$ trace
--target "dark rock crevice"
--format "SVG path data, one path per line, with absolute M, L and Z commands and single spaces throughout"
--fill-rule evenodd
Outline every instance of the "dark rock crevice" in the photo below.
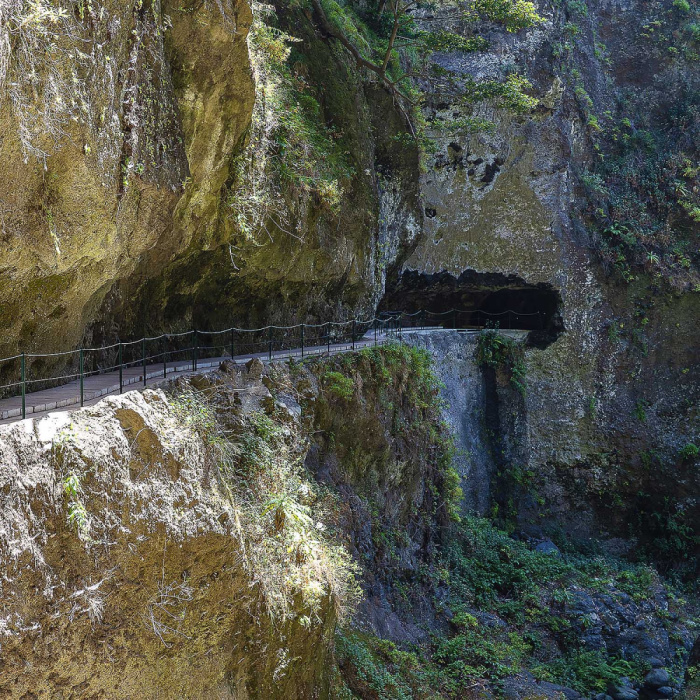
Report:
M 436 274 L 426 274 L 413 271 L 405 271 L 394 284 L 389 287 L 379 307 L 380 311 L 404 312 L 410 314 L 425 310 L 425 324 L 430 325 L 441 325 L 445 327 L 493 327 L 518 329 L 531 331 L 530 343 L 544 346 L 554 341 L 564 329 L 561 312 L 562 300 L 559 291 L 549 284 L 531 284 L 516 276 L 497 273 L 481 273 L 471 270 L 467 270 L 457 277 L 444 271 Z M 455 308 L 456 313 L 448 313 Z

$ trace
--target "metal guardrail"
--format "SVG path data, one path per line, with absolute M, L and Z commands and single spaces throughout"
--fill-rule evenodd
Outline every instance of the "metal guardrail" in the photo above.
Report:
M 419 311 L 413 313 L 399 312 L 386 312 L 367 320 L 354 319 L 343 322 L 328 322 L 321 324 L 298 324 L 291 326 L 268 326 L 252 329 L 233 327 L 218 331 L 194 330 L 182 333 L 171 333 L 94 348 L 85 348 L 55 353 L 22 353 L 0 360 L 0 377 L 13 375 L 12 369 L 7 370 L 8 364 L 15 366 L 15 380 L 0 386 L 0 399 L 21 397 L 21 416 L 26 419 L 26 395 L 79 380 L 81 407 L 85 402 L 84 382 L 87 377 L 119 371 L 119 394 L 124 390 L 124 370 L 133 367 L 143 367 L 143 385 L 147 383 L 146 364 L 162 361 L 164 378 L 168 371 L 168 362 L 182 360 L 196 372 L 200 360 L 216 356 L 222 349 L 232 357 L 265 353 L 271 361 L 275 352 L 300 349 L 302 359 L 307 348 L 325 346 L 330 354 L 331 346 L 345 343 L 354 351 L 356 342 L 373 333 L 375 345 L 380 334 L 400 338 L 403 328 L 426 328 L 430 322 L 457 329 L 460 316 L 468 313 L 471 324 L 462 326 L 461 330 L 494 327 L 499 327 L 501 319 L 505 321 L 504 328 L 517 329 L 520 318 L 538 316 L 540 329 L 543 324 L 543 312 L 524 313 L 508 310 L 501 312 L 451 309 L 443 312 Z M 51 366 L 69 367 L 57 376 L 41 376 Z

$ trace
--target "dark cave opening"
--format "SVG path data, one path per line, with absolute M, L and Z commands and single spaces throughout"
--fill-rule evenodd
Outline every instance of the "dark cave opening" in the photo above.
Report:
M 441 326 L 451 328 L 472 328 L 493 327 L 531 331 L 529 340 L 533 344 L 547 344 L 555 340 L 564 329 L 560 311 L 562 302 L 559 292 L 550 284 L 530 284 L 516 276 L 497 273 L 479 273 L 469 270 L 456 277 L 446 272 L 427 274 L 411 271 L 404 272 L 395 284 L 389 287 L 379 307 L 379 311 L 384 313 L 401 312 L 415 315 L 410 317 L 417 320 L 410 325 Z

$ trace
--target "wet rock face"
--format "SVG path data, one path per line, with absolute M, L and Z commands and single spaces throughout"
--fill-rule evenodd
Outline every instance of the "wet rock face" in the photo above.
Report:
M 462 478 L 461 484 L 464 495 L 463 506 L 465 511 L 485 515 L 489 512 L 493 500 L 492 485 L 498 465 L 494 452 L 490 449 L 489 432 L 493 426 L 487 420 L 492 417 L 490 410 L 487 417 L 487 396 L 489 392 L 482 371 L 476 364 L 476 342 L 455 331 L 440 331 L 435 333 L 420 334 L 404 333 L 406 341 L 428 350 L 436 360 L 435 367 L 442 385 L 441 394 L 445 401 L 444 416 L 457 445 L 453 463 Z

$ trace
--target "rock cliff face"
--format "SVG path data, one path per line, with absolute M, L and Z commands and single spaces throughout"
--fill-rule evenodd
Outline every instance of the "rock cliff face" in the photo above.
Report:
M 246 368 L 224 364 L 219 372 L 151 390 L 107 398 L 95 407 L 0 428 L 0 477 L 3 506 L 0 521 L 0 556 L 5 574 L 0 590 L 3 663 L 0 688 L 7 697 L 35 696 L 285 698 L 328 698 L 333 680 L 333 637 L 339 616 L 355 611 L 360 583 L 367 594 L 360 609 L 369 629 L 405 629 L 387 599 L 391 570 L 415 571 L 429 559 L 447 515 L 443 499 L 446 466 L 436 431 L 435 395 L 416 406 L 415 397 L 426 391 L 428 375 L 417 373 L 405 348 L 343 361 L 318 362 L 308 366 L 264 365 L 252 360 Z M 391 539 L 401 528 L 411 533 L 394 543 Z M 351 430 L 350 415 L 363 432 Z
M 216 9 L 155 2 L 91 4 L 81 18 L 68 16 L 66 34 L 57 38 L 55 66 L 36 48 L 36 85 L 25 85 L 27 93 L 47 91 L 56 71 L 62 71 L 75 92 L 55 97 L 75 107 L 42 118 L 35 134 L 24 134 L 24 122 L 43 105 L 12 103 L 5 90 L 0 121 L 2 234 L 0 297 L 2 304 L 3 351 L 21 348 L 49 351 L 73 347 L 83 339 L 87 327 L 97 319 L 106 296 L 118 281 L 131 277 L 135 284 L 156 272 L 216 226 L 220 190 L 228 177 L 229 156 L 249 125 L 255 95 L 245 40 L 252 14 L 246 3 L 231 6 L 223 15 Z M 10 54 L 8 80 L 25 80 L 28 68 L 17 53 Z M 43 134 L 54 119 L 55 143 Z M 36 157 L 31 149 L 43 148 L 49 155 Z M 165 39 L 165 16 L 172 25 Z M 41 36 L 44 27 L 39 23 L 34 31 Z
M 464 94 L 447 99 L 426 85 L 424 111 L 436 149 L 422 161 L 397 107 L 299 7 L 276 3 L 276 18 L 235 0 L 65 2 L 68 14 L 32 16 L 28 2 L 10 0 L 0 10 L 0 357 L 20 351 L 56 351 L 138 335 L 198 327 L 339 319 L 381 308 L 434 309 L 485 309 L 541 315 L 524 342 L 525 392 L 515 390 L 501 368 L 478 366 L 478 341 L 454 332 L 408 338 L 435 356 L 464 492 L 463 513 L 490 514 L 524 540 L 522 547 L 492 534 L 460 540 L 467 571 L 491 556 L 500 591 L 487 603 L 455 598 L 441 571 L 429 571 L 446 519 L 446 472 L 437 422 L 418 394 L 404 391 L 418 370 L 365 357 L 313 371 L 290 369 L 202 381 L 199 390 L 215 392 L 224 423 L 256 461 L 281 453 L 345 499 L 329 520 L 363 568 L 362 630 L 398 641 L 426 642 L 424 626 L 481 644 L 468 620 L 478 614 L 491 644 L 515 620 L 509 594 L 522 581 L 499 558 L 551 573 L 543 589 L 523 589 L 521 607 L 546 597 L 548 664 L 585 639 L 592 652 L 645 653 L 645 662 L 668 664 L 691 647 L 691 632 L 666 633 L 667 595 L 648 572 L 608 571 L 603 595 L 595 572 L 582 580 L 569 566 L 538 559 L 539 546 L 601 547 L 606 553 L 646 555 L 679 579 L 697 580 L 700 417 L 698 254 L 698 8 L 684 0 L 574 0 L 540 6 L 545 22 L 515 35 L 485 22 L 475 28 L 491 45 L 486 53 L 435 53 L 433 64 L 463 79 L 502 79 L 514 69 L 529 78 L 540 104 L 527 116 L 515 116 L 486 103 L 465 107 Z M 295 490 L 291 516 L 284 502 L 255 504 L 267 531 L 242 536 L 228 490 L 211 475 L 220 440 L 199 404 L 186 407 L 201 419 L 193 428 L 160 392 L 108 400 L 79 415 L 0 429 L 0 468 L 5 515 L 0 530 L 6 570 L 2 684 L 5 690 L 139 696 L 166 684 L 171 696 L 310 697 L 331 692 L 326 668 L 336 615 L 331 594 L 306 609 L 298 590 L 286 600 L 293 613 L 273 625 L 262 577 L 243 563 L 245 547 L 306 513 L 307 502 Z M 281 170 L 273 177 L 275 205 L 251 234 L 236 215 L 235 194 L 242 189 L 265 212 L 265 196 L 241 175 L 241 157 L 256 162 L 255 140 L 273 134 L 285 167 L 298 155 L 284 140 L 309 124 L 339 167 L 334 197 Z M 312 119 L 279 132 L 279 110 L 266 122 L 260 111 L 275 95 L 249 32 L 268 22 L 296 37 L 283 61 L 295 96 L 290 113 Z M 543 683 L 517 676 L 505 660 L 490 679 L 509 678 L 511 697 L 542 694 Z M 345 673 L 356 692 L 380 695 L 349 652 Z M 298 580 L 314 581 L 306 549 L 286 540 Z M 467 116 L 491 121 L 493 128 L 459 135 L 443 124 Z M 460 585 L 471 597 L 485 596 L 466 572 Z M 559 633 L 559 615 L 574 626 L 574 640 Z M 245 422 L 248 407 L 274 422 Z M 292 469 L 285 487 L 311 481 Z M 297 672 L 294 659 L 314 660 Z M 246 605 L 230 606 L 232 590 Z M 564 580 L 567 596 L 551 593 Z
M 478 365 L 478 337 L 454 332 L 427 334 L 406 332 L 405 340 L 429 351 L 436 361 L 446 403 L 445 416 L 458 445 L 454 463 L 462 476 L 465 510 L 481 514 L 495 513 L 532 536 L 554 535 L 580 543 L 593 539 L 610 552 L 626 551 L 637 546 L 661 559 L 662 565 L 693 579 L 697 568 L 696 546 L 700 485 L 696 455 L 684 454 L 682 447 L 697 440 L 696 405 L 688 404 L 662 381 L 656 386 L 655 403 L 637 408 L 628 398 L 624 409 L 608 407 L 600 397 L 577 412 L 571 405 L 571 382 L 566 393 L 555 367 L 542 365 L 548 351 L 530 347 L 525 353 L 526 378 L 525 396 L 512 386 L 505 372 Z M 610 395 L 610 402 L 625 400 L 623 391 L 621 396 Z M 678 528 L 683 532 L 677 541 L 671 533 Z M 526 344 L 526 337 L 521 333 L 520 343 Z
M 101 3 L 68 17 L 61 29 L 59 68 L 80 88 L 79 93 L 58 95 L 72 105 L 42 118 L 34 135 L 25 124 L 42 106 L 35 97 L 51 81 L 57 65 L 36 57 L 36 84 L 23 85 L 29 104 L 13 101 L 9 80 L 20 80 L 27 68 L 12 51 L 0 124 L 2 159 L 0 198 L 2 249 L 0 256 L 0 326 L 3 330 L 0 354 L 8 355 L 19 349 L 53 351 L 145 332 L 200 327 L 336 316 L 371 311 L 382 294 L 387 269 L 419 230 L 416 149 L 400 149 L 391 138 L 405 129 L 386 94 L 363 85 L 344 55 L 319 39 L 303 15 L 279 8 L 302 41 L 298 77 L 324 92 L 317 123 L 334 125 L 350 164 L 339 207 L 331 213 L 311 195 L 295 192 L 293 184 L 281 185 L 285 206 L 296 211 L 292 235 L 275 219 L 264 220 L 254 239 L 243 235 L 228 204 L 238 159 L 249 140 L 256 92 L 247 39 L 253 16 L 247 2 L 155 2 Z M 41 135 L 52 118 L 53 139 Z
M 275 554 L 268 551 L 264 567 L 253 565 L 254 550 L 264 548 L 243 514 L 252 505 L 233 495 L 222 476 L 222 456 L 202 435 L 194 421 L 159 390 L 108 399 L 92 409 L 2 428 L 0 438 L 3 511 L 0 537 L 4 572 L 2 629 L 3 663 L 0 686 L 5 697 L 151 697 L 327 697 L 330 680 L 328 672 L 336 610 L 325 584 L 319 604 L 311 614 L 299 590 L 289 598 L 286 614 L 278 607 L 285 595 L 272 596 L 260 577 L 270 582 L 275 570 Z M 237 415 L 253 412 L 268 393 L 257 374 L 240 378 L 247 405 Z M 300 425 L 289 411 L 280 420 L 286 431 L 285 444 L 297 450 Z M 310 559 L 296 568 L 296 574 L 315 580 Z M 304 613 L 313 615 L 313 623 L 305 624 Z
M 602 472 L 611 480 L 601 497 L 616 531 L 626 530 L 624 508 L 614 506 L 612 493 L 660 493 L 685 502 L 678 512 L 695 508 L 698 486 L 693 465 L 679 457 L 684 445 L 698 441 L 699 378 L 693 350 L 700 342 L 695 325 L 687 320 L 699 316 L 694 264 L 664 268 L 663 240 L 685 241 L 691 259 L 697 249 L 698 223 L 685 219 L 680 206 L 672 217 L 649 190 L 645 196 L 642 164 L 663 155 L 671 161 L 676 148 L 693 155 L 697 119 L 672 121 L 673 108 L 697 102 L 697 71 L 692 70 L 694 52 L 683 27 L 692 17 L 670 3 L 592 3 L 542 6 L 547 22 L 517 38 L 487 26 L 481 30 L 493 46 L 488 56 L 438 53 L 433 61 L 454 73 L 479 79 L 496 78 L 513 65 L 530 78 L 541 103 L 532 119 L 515 118 L 480 106 L 475 113 L 495 123 L 495 131 L 463 137 L 437 131 L 439 147 L 420 183 L 426 216 L 421 239 L 397 273 L 389 303 L 414 311 L 424 298 L 434 303 L 447 293 L 450 305 L 475 309 L 509 289 L 549 289 L 559 295 L 560 332 L 555 341 L 528 352 L 528 392 L 524 402 L 510 398 L 510 408 L 520 414 L 520 448 L 510 461 L 533 469 L 551 489 L 551 503 L 563 502 L 559 515 L 582 534 L 589 530 L 571 509 L 571 495 L 587 492 Z M 652 214 L 641 215 L 623 188 L 637 186 L 637 200 L 654 209 L 659 262 L 646 262 L 646 272 L 639 271 L 608 262 L 611 248 L 624 256 L 606 237 L 592 210 L 595 205 L 612 216 L 622 207 L 629 226 L 650 226 Z M 638 179 L 630 186 L 621 144 L 634 138 L 619 132 L 630 116 L 637 136 L 642 130 L 661 145 L 635 154 Z M 475 367 L 459 360 L 472 349 L 450 345 L 446 355 L 460 366 L 459 378 L 449 384 L 460 396 Z M 447 104 L 436 95 L 427 110 L 436 117 L 465 111 L 459 100 Z M 594 170 L 609 198 L 591 195 L 590 182 Z M 536 311 L 517 306 L 512 295 L 492 310 Z M 667 191 L 661 175 L 654 192 Z M 484 460 L 476 449 L 474 469 Z M 637 278 L 622 283 L 622 274 Z
M 222 365 L 220 371 L 169 386 L 105 399 L 93 408 L 0 428 L 3 516 L 1 522 L 3 666 L 0 687 L 8 697 L 63 695 L 262 698 L 359 696 L 434 691 L 445 697 L 474 682 L 486 691 L 495 682 L 511 697 L 586 697 L 556 680 L 586 690 L 625 670 L 635 676 L 629 692 L 652 698 L 660 676 L 676 688 L 695 634 L 687 604 L 673 596 L 651 568 L 593 556 L 562 555 L 551 541 L 525 536 L 520 543 L 477 518 L 454 522 L 459 500 L 449 462 L 449 430 L 440 422 L 437 389 L 427 355 L 403 345 L 305 365 Z M 472 365 L 472 351 L 456 333 L 415 337 L 460 372 Z M 453 408 L 474 448 L 502 466 L 491 431 Z M 468 470 L 466 505 L 498 500 L 498 493 L 474 493 L 493 480 Z M 502 421 L 503 434 L 513 434 L 512 406 L 497 405 L 488 411 Z M 346 626 L 333 647 L 337 621 L 359 602 L 352 629 Z M 510 391 L 497 376 L 498 398 L 506 400 Z M 415 643 L 414 652 L 398 652 L 392 643 Z M 440 375 L 450 393 L 455 380 L 448 370 Z M 486 406 L 493 387 L 486 380 L 482 390 Z M 482 383 L 477 370 L 468 379 L 473 388 Z M 466 663 L 475 653 L 483 660 L 477 667 Z M 607 654 L 619 665 L 605 666 Z
M 318 91 L 319 123 L 332 126 L 349 160 L 340 207 L 332 211 L 288 184 L 281 193 L 296 214 L 294 237 L 268 220 L 261 238 L 244 237 L 228 206 L 237 160 L 249 137 L 256 90 L 246 38 L 253 17 L 246 3 L 105 3 L 74 16 L 70 28 L 83 46 L 81 58 L 67 39 L 59 46 L 70 57 L 84 104 L 67 111 L 53 144 L 35 135 L 32 144 L 50 154 L 39 159 L 21 150 L 27 111 L 6 91 L 0 123 L 2 155 L 0 285 L 1 355 L 21 350 L 60 350 L 143 333 L 240 323 L 294 321 L 372 311 L 388 290 L 384 305 L 399 306 L 411 287 L 408 272 L 429 283 L 437 272 L 457 281 L 467 274 L 481 301 L 500 289 L 547 290 L 547 306 L 556 305 L 558 341 L 538 357 L 548 401 L 557 401 L 553 441 L 572 456 L 599 450 L 589 438 L 597 430 L 580 421 L 594 402 L 599 424 L 631 414 L 638 403 L 683 412 L 682 403 L 696 398 L 690 350 L 698 341 L 696 326 L 682 321 L 698 313 L 697 292 L 677 296 L 655 277 L 654 263 L 634 282 L 623 286 L 605 266 L 613 249 L 595 222 L 595 197 L 586 183 L 613 177 L 593 173 L 597 161 L 615 160 L 619 143 L 661 133 L 671 105 L 692 107 L 697 76 L 690 68 L 694 44 L 683 11 L 668 3 L 610 5 L 603 2 L 541 7 L 546 23 L 515 35 L 488 24 L 478 28 L 492 48 L 481 54 L 435 54 L 434 62 L 452 73 L 477 79 L 495 78 L 514 67 L 529 76 L 541 105 L 529 117 L 514 117 L 487 106 L 477 107 L 477 116 L 492 120 L 496 130 L 464 137 L 430 127 L 438 146 L 419 179 L 418 154 L 398 138 L 406 128 L 387 95 L 363 81 L 340 48 L 318 34 L 302 12 L 279 6 L 279 25 L 298 38 L 292 60 L 296 79 Z M 665 219 L 685 248 L 659 261 L 659 270 L 681 290 L 693 287 L 693 222 Z M 666 150 L 693 158 L 693 115 L 683 131 L 676 122 Z M 427 85 L 427 117 L 463 112 L 463 105 L 440 102 Z M 431 305 L 438 293 L 416 294 L 412 305 Z M 37 64 L 38 85 L 25 88 L 38 90 L 52 65 Z M 15 55 L 7 81 L 24 67 Z M 631 122 L 632 135 L 620 132 L 622 122 Z

